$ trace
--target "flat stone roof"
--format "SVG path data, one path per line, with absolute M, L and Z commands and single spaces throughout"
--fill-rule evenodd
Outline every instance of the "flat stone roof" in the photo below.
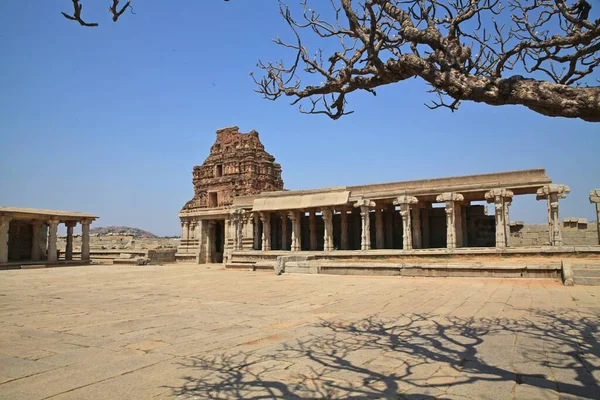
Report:
M 346 190 L 350 192 L 350 203 L 360 198 L 367 198 L 371 200 L 389 199 L 404 194 L 419 196 L 421 200 L 435 202 L 436 195 L 445 192 L 457 192 L 463 194 L 466 200 L 472 201 L 483 200 L 485 192 L 494 188 L 506 188 L 512 190 L 515 195 L 530 194 L 535 194 L 538 188 L 553 182 L 543 168 L 521 170 L 462 176 L 445 177 L 441 178 L 380 183 L 361 185 L 332 187 L 317 189 L 281 191 L 264 192 L 257 195 L 234 197 L 232 206 L 245 207 L 253 205 L 256 199 L 273 198 L 283 199 L 289 196 L 328 193 Z
M 0 215 L 10 215 L 17 219 L 38 218 L 43 218 L 45 217 L 50 218 L 55 217 L 64 220 L 76 220 L 89 219 L 94 220 L 98 218 L 98 217 L 92 214 L 72 211 L 67 211 L 31 208 L 9 207 L 0 206 Z

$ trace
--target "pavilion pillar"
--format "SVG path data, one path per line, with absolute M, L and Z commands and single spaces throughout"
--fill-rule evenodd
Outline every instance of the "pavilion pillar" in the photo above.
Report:
M 460 209 L 460 203 L 464 202 L 464 197 L 462 194 L 451 192 L 446 192 L 436 197 L 436 201 L 441 202 L 445 202 L 446 206 L 445 208 L 447 227 L 447 249 L 453 249 L 462 245 L 462 213 Z
M 536 197 L 537 200 L 546 200 L 547 202 L 548 221 L 549 229 L 549 242 L 551 246 L 562 246 L 562 236 L 558 209 L 559 199 L 564 199 L 570 191 L 569 187 L 565 185 L 551 184 L 542 187 L 537 190 Z
M 598 244 L 600 244 L 600 189 L 594 189 L 590 191 L 589 197 L 590 203 L 595 204 L 596 210 L 596 218 L 598 237 Z
M 292 223 L 292 227 L 291 244 L 290 250 L 294 252 L 301 251 L 301 216 L 299 211 L 292 211 L 288 213 L 288 215 Z
M 73 230 L 76 224 L 76 221 L 69 221 L 65 223 L 65 224 L 67 228 L 66 247 L 65 254 L 65 260 L 72 260 L 73 258 Z M 36 238 L 34 233 L 34 244 L 36 239 Z M 34 230 L 35 232 L 35 227 Z
M 347 209 L 344 205 L 341 210 L 340 216 L 341 242 L 341 249 L 344 250 L 348 250 L 348 228 L 347 213 Z
M 412 250 L 413 248 L 414 230 L 413 217 L 416 213 L 412 210 L 417 210 L 418 199 L 414 196 L 402 195 L 394 200 L 394 204 L 400 206 L 400 214 L 402 218 L 403 230 L 403 250 Z
M 56 262 L 58 258 L 57 255 L 57 228 L 60 220 L 54 219 L 49 219 L 48 222 L 49 230 L 48 243 L 47 258 L 48 262 Z
M 375 206 L 375 202 L 365 199 L 361 199 L 355 203 L 353 206 L 360 209 L 361 221 L 361 250 L 371 250 L 370 227 L 370 208 Z
M 8 263 L 8 248 L 9 232 L 9 228 L 10 222 L 12 218 L 8 216 L 0 215 L 0 263 Z
M 287 221 L 288 219 L 286 213 L 281 214 L 281 223 L 282 221 L 281 228 L 282 232 L 281 233 L 281 250 L 288 250 L 289 248 L 287 238 Z
M 386 211 L 385 224 L 385 247 L 389 249 L 394 249 L 393 234 L 393 228 L 395 208 L 393 204 L 389 204 Z
M 322 215 L 324 223 L 324 251 L 332 251 L 334 247 L 333 232 L 333 211 L 325 207 L 322 211 Z
M 90 225 L 92 221 L 88 220 L 81 221 L 82 227 L 82 233 L 81 256 L 81 261 L 90 261 Z
M 262 223 L 263 227 L 262 236 L 262 251 L 271 251 L 271 223 L 270 212 L 260 212 L 260 219 Z
M 382 249 L 385 247 L 384 242 L 384 234 L 383 215 L 382 210 L 380 205 L 377 205 L 375 212 L 376 232 L 376 248 L 378 249 Z
M 509 227 L 509 219 L 508 208 L 514 195 L 512 191 L 503 188 L 493 189 L 484 194 L 488 203 L 494 203 L 495 208 L 496 248 L 505 248 L 509 246 L 508 239 L 510 234 Z
M 311 251 L 315 251 L 317 248 L 317 240 L 316 219 L 316 213 L 313 209 L 309 213 L 309 235 L 310 233 L 309 240 L 309 247 Z
M 33 232 L 32 237 L 31 260 L 34 261 L 40 261 L 40 233 L 41 221 L 37 220 L 32 221 L 32 226 Z

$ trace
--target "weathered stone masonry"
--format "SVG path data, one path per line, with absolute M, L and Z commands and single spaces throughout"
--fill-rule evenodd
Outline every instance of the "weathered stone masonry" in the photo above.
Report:
M 234 127 L 217 131 L 217 139 L 204 165 L 194 168 L 194 198 L 184 206 L 179 215 L 182 222 L 182 240 L 177 255 L 178 261 L 195 260 L 200 263 L 227 261 L 234 252 L 239 257 L 276 252 L 300 253 L 308 251 L 334 255 L 337 250 L 364 252 L 387 250 L 416 251 L 439 248 L 451 253 L 463 247 L 480 247 L 502 249 L 523 245 L 560 247 L 576 241 L 588 243 L 591 236 L 572 229 L 571 224 L 560 224 L 558 210 L 559 202 L 570 192 L 567 186 L 553 184 L 542 169 L 502 172 L 489 174 L 309 190 L 284 191 L 281 176 L 281 168 L 265 150 L 256 133 L 242 134 Z M 546 201 L 549 223 L 534 241 L 529 233 L 511 223 L 509 209 L 514 196 L 536 195 L 537 199 Z M 590 201 L 598 206 L 600 190 L 590 193 Z M 493 207 L 493 216 L 486 213 L 486 202 Z M 592 239 L 597 242 L 597 233 Z

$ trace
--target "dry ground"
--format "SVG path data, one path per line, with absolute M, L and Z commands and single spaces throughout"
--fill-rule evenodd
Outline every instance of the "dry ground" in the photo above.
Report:
M 293 275 L 223 270 L 218 266 L 169 265 L 165 266 L 102 266 L 6 271 L 0 271 L 0 399 L 199 398 L 287 399 L 292 398 L 521 399 L 600 398 L 600 287 L 565 287 L 554 281 Z

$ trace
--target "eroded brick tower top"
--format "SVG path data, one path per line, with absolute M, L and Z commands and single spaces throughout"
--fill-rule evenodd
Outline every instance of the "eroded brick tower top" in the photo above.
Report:
M 281 176 L 281 167 L 272 155 L 265 151 L 258 134 L 254 129 L 248 133 L 240 133 L 238 126 L 217 129 L 217 137 L 215 142 L 212 146 L 209 155 L 201 166 L 194 166 L 193 171 L 194 198 L 186 203 L 183 210 L 221 207 L 231 205 L 233 196 L 256 194 L 267 191 L 283 190 L 283 182 Z

